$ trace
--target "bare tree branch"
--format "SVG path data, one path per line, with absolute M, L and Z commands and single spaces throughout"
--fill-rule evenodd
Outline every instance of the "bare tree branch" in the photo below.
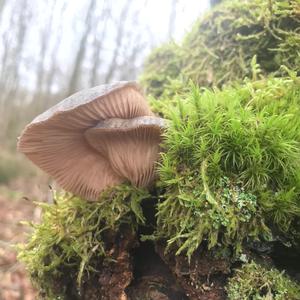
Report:
M 122 42 L 124 35 L 124 33 L 126 21 L 128 14 L 132 1 L 133 0 L 127 0 L 127 1 L 123 7 L 121 13 L 119 17 L 119 21 L 117 24 L 117 31 L 115 43 L 115 47 L 110 64 L 109 65 L 108 70 L 105 77 L 105 81 L 106 83 L 110 82 L 113 77 L 116 70 L 117 66 L 116 60 L 119 54 Z
M 50 15 L 42 31 L 41 32 L 41 46 L 39 55 L 39 59 L 37 71 L 36 82 L 36 86 L 35 93 L 37 97 L 39 97 L 43 91 L 45 78 L 45 62 L 46 54 L 49 48 L 49 38 L 48 33 L 51 32 L 54 14 L 54 9 L 56 4 L 56 0 L 53 0 L 52 5 L 50 11 Z M 45 98 L 44 96 L 44 100 L 46 100 Z
M 106 7 L 104 7 L 101 18 L 103 23 L 102 28 L 100 35 L 96 32 L 95 33 L 93 49 L 93 55 L 92 68 L 90 77 L 89 81 L 89 85 L 92 86 L 99 84 L 98 79 L 98 72 L 100 68 L 101 62 L 101 52 L 106 35 L 107 31 L 107 26 L 110 15 L 110 10 L 111 8 L 108 2 L 106 2 Z
M 62 34 L 57 34 L 56 37 L 55 41 L 53 42 L 53 46 L 50 54 L 49 54 L 51 58 L 50 60 L 51 62 L 51 66 L 49 72 L 48 70 L 45 86 L 46 84 L 46 94 L 50 96 L 52 89 L 55 77 L 58 73 L 57 56 L 59 49 L 62 37 Z M 63 3 L 63 4 L 58 16 L 58 20 L 60 20 L 60 24 L 57 25 L 57 31 L 61 33 L 63 32 L 63 27 L 62 20 L 64 19 L 64 15 L 66 8 L 66 3 Z
M 78 87 L 79 84 L 80 74 L 81 69 L 84 58 L 85 57 L 87 40 L 92 28 L 92 15 L 95 7 L 96 1 L 97 0 L 91 0 L 90 3 L 85 20 L 85 26 L 86 26 L 81 38 L 78 52 L 77 53 L 75 60 L 75 64 L 71 77 L 69 84 L 68 93 L 70 94 L 75 91 Z

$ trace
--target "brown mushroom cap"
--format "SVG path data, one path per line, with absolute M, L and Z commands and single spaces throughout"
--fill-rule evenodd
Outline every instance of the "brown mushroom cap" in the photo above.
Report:
M 131 119 L 121 119 L 115 118 L 99 122 L 95 127 L 89 129 L 85 132 L 85 136 L 90 145 L 107 158 L 115 172 L 128 180 L 135 185 L 141 187 L 147 186 L 154 180 L 155 162 L 157 161 L 159 153 L 159 146 L 161 139 L 161 130 L 164 126 L 164 120 L 160 118 L 151 116 L 144 116 Z
M 88 143 L 84 136 L 84 132 L 88 129 L 97 125 L 99 121 L 114 118 L 130 119 L 141 116 L 149 116 L 153 115 L 146 101 L 137 84 L 133 82 L 119 82 L 111 85 L 103 85 L 79 92 L 67 98 L 34 119 L 24 130 L 18 142 L 18 149 L 26 155 L 29 159 L 55 179 L 61 187 L 68 191 L 85 198 L 91 200 L 97 199 L 100 192 L 107 187 L 123 182 L 124 178 L 121 174 L 117 174 L 111 166 L 107 159 L 92 147 Z

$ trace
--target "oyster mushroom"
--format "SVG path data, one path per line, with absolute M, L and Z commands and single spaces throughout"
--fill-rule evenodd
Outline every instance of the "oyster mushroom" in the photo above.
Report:
M 67 98 L 34 119 L 30 124 L 26 126 L 18 141 L 18 149 L 22 152 L 35 164 L 54 178 L 61 187 L 88 200 L 97 200 L 99 193 L 108 187 L 128 181 L 137 186 L 148 186 L 154 178 L 154 164 L 158 157 L 161 129 L 163 125 L 163 120 L 154 116 L 138 85 L 134 82 L 119 82 L 114 84 L 104 85 L 81 91 Z
M 141 187 L 149 186 L 154 177 L 154 162 L 158 159 L 160 139 L 160 132 L 164 125 L 164 120 L 160 118 L 151 116 L 144 116 L 131 119 L 121 119 L 113 118 L 100 122 L 94 127 L 85 131 L 85 136 L 90 145 L 94 147 L 97 151 L 106 157 L 115 172 L 135 185 Z

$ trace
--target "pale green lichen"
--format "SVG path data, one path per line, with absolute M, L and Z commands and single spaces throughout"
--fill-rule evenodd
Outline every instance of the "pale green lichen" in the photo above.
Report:
M 296 300 L 300 299 L 300 286 L 283 273 L 275 269 L 268 269 L 254 262 L 243 265 L 240 269 L 235 270 L 234 276 L 229 279 L 226 289 L 229 300 Z

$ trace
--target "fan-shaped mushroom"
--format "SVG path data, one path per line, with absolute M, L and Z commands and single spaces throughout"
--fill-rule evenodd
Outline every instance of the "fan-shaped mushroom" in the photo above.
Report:
M 27 157 L 56 180 L 61 187 L 70 192 L 90 200 L 96 200 L 100 192 L 109 186 L 119 184 L 127 180 L 138 186 L 147 186 L 154 178 L 154 165 L 159 153 L 160 132 L 163 125 L 163 119 L 154 116 L 137 84 L 133 82 L 119 82 L 111 85 L 104 85 L 81 91 L 67 98 L 34 119 L 24 130 L 19 140 L 18 147 Z
M 109 119 L 98 123 L 98 125 L 86 131 L 85 134 L 87 141 L 99 152 L 103 154 L 107 158 L 115 172 L 123 177 L 128 179 L 134 184 L 138 186 L 147 186 L 153 178 L 154 172 L 154 163 L 158 158 L 160 138 L 160 130 L 164 124 L 163 119 L 150 116 L 144 116 L 131 119 Z

